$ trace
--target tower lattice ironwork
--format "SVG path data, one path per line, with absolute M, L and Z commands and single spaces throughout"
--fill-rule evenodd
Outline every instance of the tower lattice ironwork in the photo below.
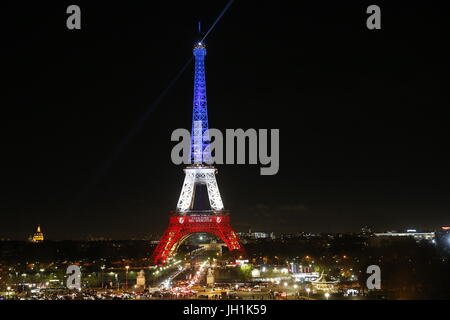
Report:
M 153 253 L 152 257 L 154 264 L 163 264 L 182 242 L 194 233 L 205 232 L 216 236 L 224 242 L 230 251 L 236 250 L 242 254 L 244 250 L 236 234 L 231 226 L 229 213 L 225 210 L 216 180 L 217 169 L 211 165 L 211 155 L 208 147 L 210 139 L 207 135 L 208 123 L 205 66 L 206 46 L 200 41 L 194 47 L 193 52 L 195 59 L 193 110 L 191 141 L 191 160 L 192 164 L 184 169 L 185 177 L 181 192 L 176 209 L 170 218 L 169 224 Z M 203 197 L 208 197 L 208 203 L 196 200 Z

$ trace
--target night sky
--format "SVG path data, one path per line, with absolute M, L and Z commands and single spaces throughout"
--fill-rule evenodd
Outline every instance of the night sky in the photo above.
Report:
M 217 179 L 226 209 L 232 210 L 232 222 L 237 230 L 334 232 L 355 231 L 367 223 L 376 229 L 435 228 L 450 223 L 449 150 L 449 91 L 448 12 L 441 8 L 441 2 L 381 1 L 286 1 L 236 0 L 206 40 L 208 53 L 206 59 L 209 121 L 211 128 L 280 128 L 280 170 L 276 176 L 259 176 L 259 165 L 220 165 Z M 0 238 L 25 239 L 39 222 L 49 239 L 85 239 L 88 235 L 121 239 L 139 238 L 164 232 L 169 212 L 175 209 L 184 176 L 182 168 L 171 163 L 171 132 L 177 128 L 191 128 L 193 64 L 189 66 L 156 107 L 151 105 L 191 56 L 193 43 L 198 39 L 197 20 L 207 29 L 228 1 L 145 1 L 147 2 L 72 1 L 2 3 L 2 93 L 0 98 L 2 115 L 2 157 L 0 205 Z M 66 7 L 78 3 L 82 12 L 82 30 L 70 32 L 66 27 Z M 382 12 L 382 30 L 366 29 L 366 7 L 371 4 L 380 5 Z M 141 128 L 137 124 L 150 107 L 151 113 Z M 129 139 L 124 139 L 133 129 L 137 133 Z

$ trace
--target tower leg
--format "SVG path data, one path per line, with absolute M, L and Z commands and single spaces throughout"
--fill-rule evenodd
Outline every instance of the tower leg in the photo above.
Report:
M 195 171 L 189 170 L 190 171 L 185 171 L 185 177 L 182 189 L 177 206 L 177 210 L 181 212 L 185 212 L 190 209 L 190 208 L 192 204 L 196 178 L 195 175 Z
M 203 232 L 212 234 L 221 239 L 227 246 L 229 250 L 238 252 L 240 255 L 245 256 L 245 251 L 237 236 L 232 228 L 230 224 L 229 216 L 196 216 L 192 217 L 188 216 L 180 216 L 176 217 L 170 217 L 169 225 L 154 251 L 151 259 L 155 265 L 165 263 L 170 255 L 179 244 L 191 234 Z
M 164 264 L 172 251 L 175 244 L 179 241 L 182 236 L 181 232 L 181 227 L 174 223 L 170 222 L 168 227 L 161 238 L 158 244 L 154 250 L 151 259 L 155 265 L 160 264 Z
M 208 195 L 211 207 L 214 210 L 223 210 L 224 208 L 220 193 L 218 187 L 217 182 L 215 177 L 215 173 L 207 173 L 206 176 L 206 182 L 208 193 Z

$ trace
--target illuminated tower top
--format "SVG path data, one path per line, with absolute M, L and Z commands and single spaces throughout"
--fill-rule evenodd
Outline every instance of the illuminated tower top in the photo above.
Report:
M 34 235 L 32 239 L 32 242 L 40 242 L 44 241 L 44 236 L 42 232 L 41 233 L 40 225 L 38 225 L 37 228 L 36 233 L 35 231 Z
M 209 138 L 203 140 L 204 134 L 208 129 L 207 97 L 206 92 L 205 58 L 206 54 L 206 48 L 203 42 L 198 42 L 194 47 L 193 52 L 195 59 L 194 86 L 193 107 L 193 111 L 191 141 L 191 161 L 195 164 L 202 164 L 206 162 L 210 159 L 210 153 L 208 149 L 207 150 Z

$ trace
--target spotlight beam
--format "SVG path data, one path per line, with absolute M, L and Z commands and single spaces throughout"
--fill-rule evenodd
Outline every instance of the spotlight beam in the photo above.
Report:
M 221 12 L 212 25 L 203 37 L 201 41 L 201 42 L 205 42 L 204 41 L 212 30 L 229 8 L 232 4 L 234 1 L 235 0 L 230 0 Z
M 86 196 L 94 185 L 98 184 L 101 179 L 109 170 L 112 166 L 115 160 L 117 159 L 128 144 L 140 131 L 147 120 L 170 90 L 175 84 L 193 60 L 192 55 L 163 91 L 160 93 L 147 110 L 138 120 L 129 133 L 120 140 L 110 156 L 99 168 L 93 177 L 76 197 L 70 202 L 70 206 L 81 201 L 84 196 Z M 230 0 L 224 8 L 201 40 L 202 43 L 214 28 L 229 8 L 234 1 L 235 0 Z

